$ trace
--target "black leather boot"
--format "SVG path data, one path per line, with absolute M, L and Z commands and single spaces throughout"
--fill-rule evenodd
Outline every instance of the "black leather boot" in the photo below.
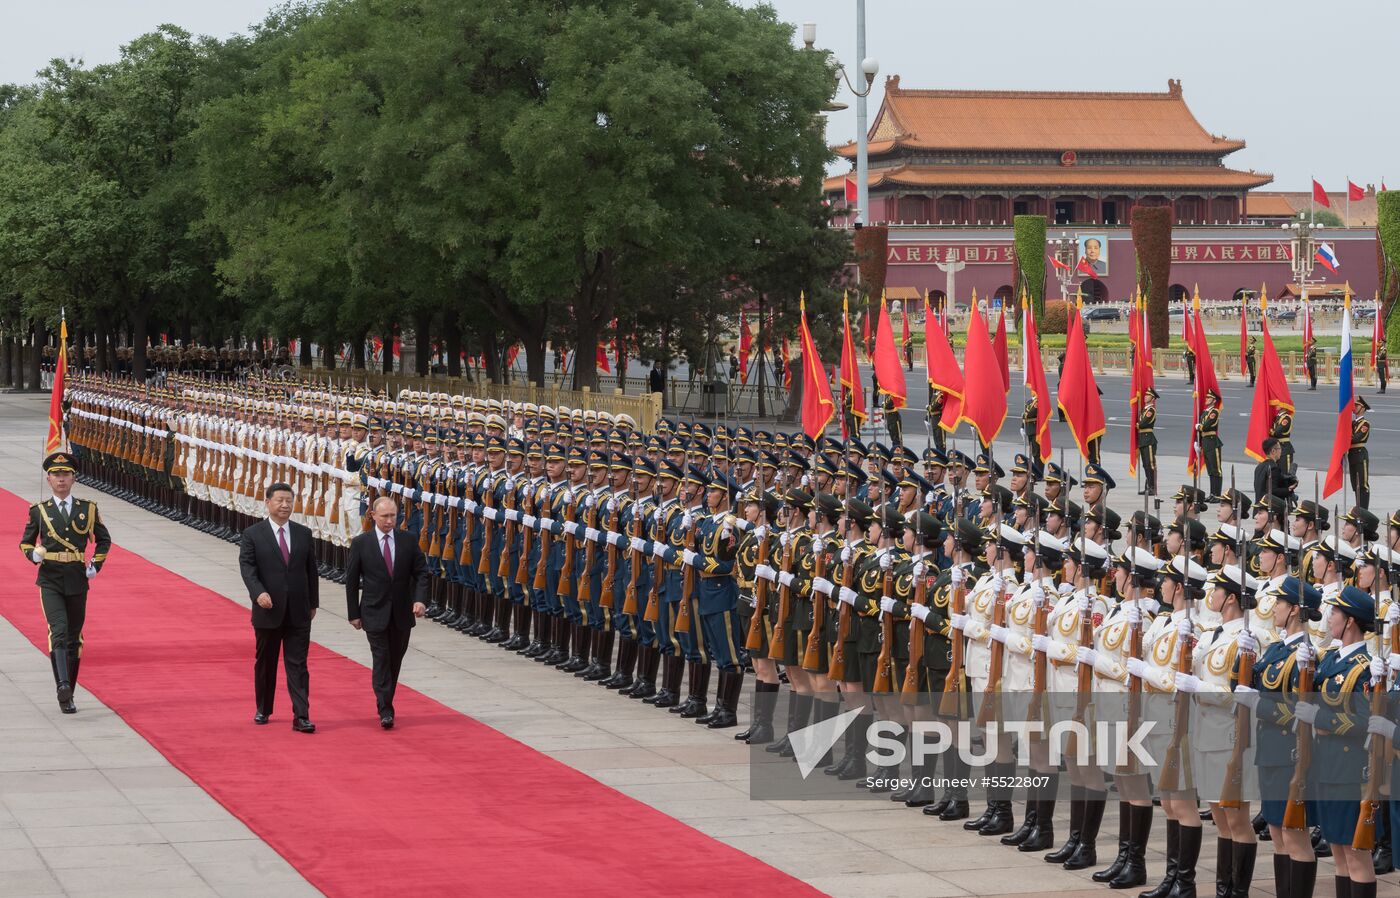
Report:
M 746 733 L 736 735 L 736 739 L 743 735 L 743 741 L 750 745 L 766 745 L 774 739 L 772 720 L 780 688 L 778 684 L 759 681 L 756 684 L 753 702 L 753 723 Z
M 1058 849 L 1042 858 L 1048 863 L 1063 863 L 1077 852 L 1082 832 L 1082 828 L 1085 812 L 1084 791 L 1081 787 L 1071 785 L 1070 791 L 1069 830 L 1067 841 Z
M 1034 829 L 1018 847 L 1018 851 L 1027 853 L 1048 851 L 1054 844 L 1054 812 L 1058 787 L 1058 773 L 1047 774 L 1047 782 L 1035 792 L 1039 797 L 1036 804 L 1036 824 Z
M 942 821 L 953 821 L 964 820 L 971 814 L 965 787 L 957 784 L 950 788 L 948 805 L 936 814 L 929 814 L 933 806 L 924 809 L 924 813 L 936 817 Z M 944 757 L 944 769 L 948 778 L 955 781 L 965 778 L 968 772 L 966 763 L 951 749 Z
M 1377 816 L 1375 847 L 1372 854 L 1373 866 L 1377 876 L 1385 875 L 1394 871 L 1391 843 L 1390 819 L 1387 806 L 1383 804 Z
M 978 832 L 979 836 L 990 837 L 1010 833 L 1014 826 L 1014 820 L 1012 802 L 1008 799 L 997 799 L 990 804 L 993 812 L 991 818 Z
M 1230 898 L 1233 892 L 1233 856 L 1236 845 L 1232 840 L 1217 837 L 1216 880 L 1216 887 L 1215 892 L 1216 898 Z
M 1126 861 L 1128 850 L 1130 824 L 1130 812 L 1131 806 L 1128 802 L 1119 800 L 1118 804 L 1119 822 L 1118 845 L 1118 852 L 1110 866 L 1091 875 L 1092 882 L 1105 883 L 1115 878 L 1121 871 Z
M 1203 833 L 1203 827 L 1180 826 L 1179 831 L 1179 848 L 1176 878 L 1167 898 L 1197 898 L 1196 882 L 1196 868 L 1199 857 Z
M 683 719 L 693 719 L 705 716 L 707 712 L 709 682 L 712 668 L 709 662 L 698 662 L 692 665 L 689 680 L 689 695 L 686 705 L 678 712 Z
M 993 816 L 993 809 L 992 802 L 988 801 L 981 815 L 977 818 L 969 820 L 963 824 L 964 830 L 973 831 L 979 831 L 990 822 Z
M 515 606 L 513 620 L 514 634 L 500 645 L 505 650 L 520 652 L 524 650 L 530 643 L 531 620 L 532 610 L 528 604 L 523 603 Z
M 1232 887 L 1231 898 L 1248 898 L 1250 892 L 1257 854 L 1258 843 L 1235 843 L 1233 847 L 1231 874 Z M 1372 884 L 1372 895 L 1374 895 L 1374 884 Z
M 588 655 L 592 638 L 592 629 L 587 623 L 582 622 L 572 625 L 572 638 L 569 657 L 562 663 L 556 665 L 556 669 L 566 673 L 575 673 L 582 670 L 588 666 Z
M 1097 865 L 1096 840 L 1106 807 L 1106 795 L 1102 792 L 1086 793 L 1084 816 L 1078 847 L 1073 855 L 1064 862 L 1063 867 L 1068 870 L 1079 870 Z
M 1153 814 L 1152 805 L 1144 806 L 1130 806 L 1130 827 L 1128 849 L 1128 855 L 1121 870 L 1108 884 L 1111 889 L 1135 888 L 1146 883 L 1145 852 L 1150 836 Z
M 71 669 L 68 649 L 66 645 L 53 648 L 50 654 L 56 685 L 56 692 L 58 704 L 64 713 L 73 713 L 68 710 L 68 706 L 72 704 L 73 689 L 71 681 Z
M 584 673 L 582 677 L 586 682 L 598 682 L 608 679 L 612 674 L 612 662 L 615 643 L 615 631 L 610 629 L 598 633 L 594 641 L 594 651 L 595 659 L 593 669 Z
M 937 791 L 932 782 L 936 775 L 938 756 L 935 755 L 932 759 L 916 765 L 911 760 L 911 772 L 916 784 L 910 791 L 910 795 L 903 800 L 907 807 L 925 808 L 935 804 L 938 798 Z
M 811 696 L 804 694 L 793 692 L 789 695 L 788 705 L 787 724 L 783 736 L 778 740 L 767 745 L 764 751 L 790 758 L 793 754 L 788 734 L 805 726 L 810 707 Z
M 1166 869 L 1162 880 L 1152 889 L 1139 893 L 1138 898 L 1168 898 L 1176 881 L 1177 876 L 1181 826 L 1176 820 L 1168 819 L 1166 826 Z
M 856 732 L 855 725 L 847 728 L 843 736 L 843 754 L 841 760 L 823 769 L 823 774 L 831 776 L 838 776 L 846 771 L 855 763 L 854 757 L 858 750 L 858 742 L 860 734 Z
M 861 712 L 850 727 L 855 733 L 852 745 L 850 765 L 837 776 L 840 781 L 863 781 L 867 775 L 867 765 L 866 754 L 868 747 L 865 737 L 869 726 L 874 720 L 873 714 L 869 712 Z
M 623 637 L 618 648 L 617 665 L 616 672 L 610 676 L 599 681 L 599 685 L 609 689 L 623 689 L 631 686 L 634 680 L 633 676 L 638 655 L 638 643 L 630 637 Z
M 567 653 L 565 649 L 571 641 L 570 630 L 571 625 L 567 618 L 560 615 L 552 618 L 546 650 L 534 658 L 536 662 L 553 666 L 567 659 Z
M 679 704 L 679 691 L 685 664 L 684 657 L 677 655 L 665 656 L 665 669 L 663 673 L 662 686 L 654 696 L 643 698 L 644 703 L 650 704 L 656 707 L 668 709 Z
M 1001 844 L 1011 846 L 1019 846 L 1024 843 L 1031 833 L 1036 828 L 1038 817 L 1038 803 L 1033 800 L 1027 800 L 1021 824 L 1018 828 L 1000 839 Z
M 716 709 L 707 725 L 710 729 L 719 729 L 737 726 L 737 708 L 740 695 L 742 691 L 744 675 L 742 669 L 737 667 L 731 670 L 721 671 L 717 690 Z
M 640 674 L 632 688 L 623 691 L 629 698 L 645 700 L 657 695 L 656 681 L 661 659 L 660 650 L 654 646 L 643 646 L 640 651 L 641 656 L 639 663 Z

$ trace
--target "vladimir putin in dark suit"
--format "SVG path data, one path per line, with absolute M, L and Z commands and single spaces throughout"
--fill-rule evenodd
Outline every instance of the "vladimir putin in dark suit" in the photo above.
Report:
M 294 499 L 290 485 L 276 482 L 266 490 L 267 520 L 248 527 L 241 535 L 239 558 L 241 574 L 252 601 L 252 622 L 256 638 L 255 672 L 256 724 L 266 724 L 273 710 L 279 650 L 283 660 L 294 717 L 292 727 L 299 732 L 313 733 L 316 727 L 309 719 L 309 676 L 307 666 L 311 624 L 319 607 L 317 561 L 312 551 L 313 535 L 307 527 L 290 521 Z
M 380 497 L 370 509 L 374 526 L 351 541 L 346 575 L 347 619 L 352 626 L 365 631 L 373 654 L 372 685 L 376 697 L 381 727 L 391 729 L 394 723 L 393 700 L 403 659 L 416 618 L 424 614 L 428 590 L 425 556 L 413 535 L 396 528 L 397 509 L 392 499 Z

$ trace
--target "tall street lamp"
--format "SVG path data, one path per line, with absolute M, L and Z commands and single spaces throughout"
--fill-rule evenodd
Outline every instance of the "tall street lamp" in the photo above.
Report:
M 857 21 L 856 26 L 856 55 L 861 60 L 860 67 L 864 78 L 865 86 L 862 92 L 850 79 L 844 66 L 838 63 L 838 70 L 856 99 L 857 155 L 857 205 L 854 225 L 861 228 L 869 208 L 868 183 L 868 148 L 867 99 L 873 88 L 873 82 L 879 70 L 878 60 L 866 55 L 865 0 L 856 0 Z M 802 25 L 803 40 L 806 49 L 813 49 L 816 41 L 816 23 L 809 22 Z

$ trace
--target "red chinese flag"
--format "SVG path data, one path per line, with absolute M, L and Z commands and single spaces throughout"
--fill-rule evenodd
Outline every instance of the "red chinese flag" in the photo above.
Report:
M 1134 301 L 1133 306 L 1133 310 L 1129 317 L 1129 328 L 1130 346 L 1137 347 L 1139 343 L 1139 326 L 1140 316 L 1138 312 L 1139 305 L 1139 301 Z
M 1055 256 L 1047 256 L 1053 268 L 1068 271 L 1072 267 Z
M 1352 201 L 1358 201 L 1364 199 L 1365 195 L 1365 190 L 1361 187 L 1353 183 L 1348 178 L 1348 198 Z
M 785 335 L 782 340 L 780 351 L 783 370 L 783 383 L 784 389 L 791 390 L 792 380 L 792 373 L 790 361 L 790 356 L 789 341 Z
M 1035 435 L 1039 448 L 1039 456 L 1042 463 L 1050 462 L 1052 452 L 1050 422 L 1051 397 L 1043 365 L 1033 311 L 1026 297 L 1023 294 L 1024 320 L 1022 335 L 1024 350 L 1024 383 L 1037 400 L 1037 413 Z
M 1285 375 L 1269 332 L 1267 320 L 1262 320 L 1262 350 L 1261 365 L 1255 389 L 1245 449 L 1246 454 L 1262 462 L 1264 458 L 1263 443 L 1268 436 L 1273 422 L 1281 410 L 1294 411 L 1294 405 Z
M 993 344 L 995 355 L 1002 378 L 1003 386 L 1009 390 L 1009 367 L 1007 334 L 1004 307 L 1000 312 Z
M 739 384 L 746 382 L 749 359 L 752 346 L 752 338 L 743 309 L 741 308 L 739 326 L 740 330 L 738 356 L 739 364 Z
M 1324 207 L 1330 208 L 1330 202 L 1327 193 L 1320 183 L 1315 179 L 1312 180 L 1312 190 L 1313 200 Z
M 857 420 L 857 428 L 866 419 L 867 415 L 856 350 L 850 325 L 847 302 L 843 296 L 843 337 L 840 364 L 840 381 L 843 405 L 849 400 L 853 415 Z
M 66 384 L 67 354 L 67 339 L 66 316 L 61 316 L 59 347 L 58 347 L 54 380 L 52 386 L 47 435 L 44 444 L 44 456 L 64 448 L 65 441 L 63 426 L 63 402 Z
M 911 339 L 910 320 L 910 316 L 906 300 L 902 317 L 902 334 L 901 347 L 908 345 Z
M 974 427 L 983 446 L 990 446 L 1005 422 L 1007 390 L 985 321 L 975 309 L 969 317 L 965 351 L 964 388 L 962 418 Z
M 1088 277 L 1095 277 L 1096 273 L 1087 258 L 1081 257 L 1076 267 L 1076 271 Z
M 1064 414 L 1080 452 L 1087 460 L 1091 441 L 1103 435 L 1106 425 L 1101 401 L 1089 358 L 1079 315 L 1070 312 L 1065 360 L 1058 387 L 1058 406 Z
M 1139 298 L 1134 307 L 1133 318 L 1138 323 L 1131 377 L 1129 443 L 1129 475 L 1136 475 L 1138 463 L 1138 445 L 1136 420 L 1144 404 L 1146 392 L 1154 387 L 1154 377 L 1152 363 L 1152 353 L 1145 314 L 1145 303 Z
M 799 334 L 803 368 L 802 399 L 802 423 L 804 432 L 814 440 L 821 436 L 835 411 L 830 385 L 810 332 L 805 313 L 805 298 L 800 301 L 800 327 Z
M 858 188 L 856 178 L 848 176 L 844 180 L 844 198 L 847 205 L 855 205 L 858 200 Z
M 596 358 L 596 367 L 606 373 L 611 373 L 610 365 L 607 352 L 603 346 L 600 344 L 596 346 L 595 354 Z
M 1218 397 L 1222 397 L 1212 358 L 1197 305 L 1194 317 L 1191 346 L 1196 358 L 1196 380 L 1194 398 L 1194 415 L 1191 431 L 1191 444 L 1188 456 L 1188 472 L 1193 474 L 1204 468 L 1204 458 L 1199 454 L 1195 433 L 1195 426 L 1206 407 L 1206 396 L 1213 394 Z M 1218 399 L 1217 408 L 1223 410 L 1223 399 Z M 1192 302 L 1198 305 L 1198 296 Z
M 880 393 L 890 397 L 893 401 L 893 409 L 905 408 L 907 394 L 903 368 L 898 351 L 894 342 L 892 325 L 886 304 L 882 296 L 875 340 L 873 365 Z
M 928 312 L 926 300 L 925 334 L 927 377 L 931 388 L 945 393 L 945 405 L 938 425 L 945 431 L 954 433 L 960 420 L 964 385 L 963 373 L 953 352 L 946 332 Z

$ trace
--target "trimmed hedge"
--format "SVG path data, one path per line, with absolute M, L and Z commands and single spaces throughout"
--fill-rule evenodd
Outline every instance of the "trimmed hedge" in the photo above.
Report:
M 1068 310 L 1068 303 L 1063 300 L 1050 300 L 1045 302 L 1042 319 L 1039 325 L 1038 334 L 1067 334 Z
M 1397 298 L 1400 293 L 1400 191 L 1382 191 L 1377 194 L 1378 221 L 1377 226 L 1378 261 L 1382 291 L 1382 312 L 1386 336 L 1387 351 L 1393 352 L 1400 348 L 1400 315 L 1395 314 Z
M 1167 206 L 1133 206 L 1130 213 L 1132 237 L 1136 253 L 1140 288 L 1147 299 L 1149 325 L 1154 348 L 1166 348 L 1170 337 L 1169 303 L 1172 226 L 1172 209 Z
M 1013 244 L 1013 297 L 1018 306 L 1023 287 L 1029 297 L 1038 322 L 1043 319 L 1045 311 L 1044 291 L 1046 278 L 1045 266 L 1047 221 L 1044 215 L 1016 215 L 1013 220 L 1014 233 Z

